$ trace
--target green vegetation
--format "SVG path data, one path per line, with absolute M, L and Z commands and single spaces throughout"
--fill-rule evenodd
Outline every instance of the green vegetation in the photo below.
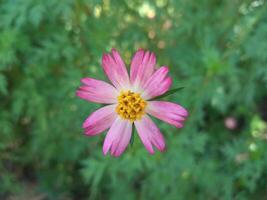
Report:
M 0 0 L 0 199 L 47 199 L 51 200 L 72 199 L 136 199 L 197 200 L 266 199 L 267 193 L 267 50 L 267 8 L 265 0 L 154 0 L 102 0 Z M 190 116 L 184 128 L 179 130 L 162 122 L 157 123 L 165 136 L 167 145 L 166 152 L 149 155 L 136 134 L 133 145 L 128 147 L 125 153 L 118 159 L 102 155 L 102 145 L 105 134 L 95 137 L 87 137 L 83 135 L 82 124 L 86 117 L 100 106 L 75 97 L 75 91 L 80 84 L 80 78 L 88 76 L 100 79 L 106 79 L 101 68 L 101 57 L 103 52 L 109 51 L 113 47 L 118 49 L 128 64 L 135 51 L 141 47 L 156 52 L 158 65 L 167 65 L 174 80 L 173 88 L 186 87 L 166 99 L 179 103 L 189 110 Z

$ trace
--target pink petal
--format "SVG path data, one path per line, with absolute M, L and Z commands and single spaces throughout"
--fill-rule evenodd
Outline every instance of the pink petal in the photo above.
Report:
M 146 108 L 147 113 L 153 116 L 170 124 L 175 126 L 175 127 L 179 128 L 183 127 L 183 123 L 188 115 L 188 113 L 186 109 L 179 105 L 174 103 L 162 101 L 149 101 L 148 103 L 147 110 Z
M 115 111 L 116 105 L 109 105 L 101 108 L 92 113 L 85 121 L 83 124 L 83 128 L 85 129 L 85 134 L 89 136 L 93 136 L 98 134 L 104 131 L 110 127 L 115 120 L 117 116 L 116 112 Z
M 171 86 L 172 82 L 172 80 L 171 78 L 167 76 L 169 71 L 168 67 L 164 66 L 162 67 L 161 67 L 147 80 L 144 86 L 144 92 L 142 95 L 145 100 L 150 99 L 157 96 L 161 95 L 168 91 Z
M 129 87 L 129 78 L 127 70 L 123 61 L 119 53 L 119 52 L 114 49 L 113 48 L 111 54 L 103 54 L 102 61 L 102 65 L 105 73 L 110 80 L 117 89 L 120 89 Z
M 124 120 L 123 120 L 119 117 L 116 118 L 116 119 L 109 130 L 104 141 L 103 150 L 104 155 L 106 155 L 110 150 L 111 155 L 116 157 L 121 155 L 124 151 L 129 143 L 131 136 L 132 128 L 132 124 L 130 121 Z
M 83 99 L 93 102 L 100 103 L 109 104 L 118 102 L 117 101 L 118 91 L 111 85 L 103 81 L 98 80 L 90 78 L 84 78 L 80 81 L 86 85 L 84 85 L 80 86 L 78 90 L 76 91 L 76 95 Z
M 140 136 L 141 140 L 148 151 L 149 153 L 153 154 L 154 152 L 153 146 L 154 146 L 161 151 L 164 151 L 165 147 L 165 143 L 164 138 L 160 131 L 153 121 L 152 122 L 151 118 L 146 115 L 144 115 L 141 120 L 138 120 L 134 122 L 139 136 Z
M 155 54 L 148 51 L 146 52 L 143 50 L 141 49 L 137 51 L 132 59 L 130 71 L 130 75 L 131 83 L 135 86 L 140 86 L 142 87 L 143 85 L 147 80 L 153 73 L 155 69 L 156 59 L 156 58 Z

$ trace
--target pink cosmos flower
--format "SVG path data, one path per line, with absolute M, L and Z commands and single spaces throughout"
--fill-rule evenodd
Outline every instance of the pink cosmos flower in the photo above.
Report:
M 158 69 L 155 68 L 156 60 L 155 54 L 148 51 L 138 50 L 132 59 L 130 69 L 130 77 L 123 61 L 118 51 L 112 49 L 111 53 L 103 55 L 102 60 L 103 70 L 113 85 L 103 81 L 90 78 L 84 78 L 80 81 L 84 84 L 77 90 L 76 95 L 83 99 L 93 102 L 104 104 L 109 104 L 93 112 L 83 123 L 83 127 L 86 135 L 93 136 L 101 133 L 109 128 L 104 141 L 103 150 L 105 156 L 109 151 L 112 156 L 120 156 L 125 150 L 130 141 L 132 133 L 133 126 L 136 127 L 139 137 L 149 153 L 154 154 L 154 146 L 162 152 L 165 148 L 165 143 L 164 138 L 159 129 L 151 119 L 149 114 L 178 128 L 183 127 L 183 123 L 188 115 L 188 111 L 178 104 L 169 102 L 152 100 L 154 98 L 163 94 L 169 90 L 171 86 L 172 80 L 168 75 L 168 67 L 163 66 Z

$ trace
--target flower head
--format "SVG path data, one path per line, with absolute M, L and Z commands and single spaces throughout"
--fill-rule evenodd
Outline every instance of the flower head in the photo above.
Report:
M 84 78 L 80 81 L 84 84 L 77 90 L 76 95 L 83 99 L 93 102 L 104 104 L 109 104 L 93 112 L 83 123 L 83 127 L 86 135 L 93 136 L 109 129 L 105 138 L 102 152 L 106 155 L 109 151 L 112 156 L 119 156 L 124 152 L 130 141 L 132 133 L 132 127 L 135 126 L 142 142 L 151 155 L 154 153 L 154 146 L 162 152 L 165 148 L 165 142 L 163 136 L 158 128 L 148 115 L 151 115 L 172 125 L 178 128 L 182 127 L 184 121 L 189 113 L 181 106 L 171 102 L 152 100 L 154 98 L 163 94 L 169 90 L 173 80 L 168 75 L 168 67 L 163 66 L 158 69 L 155 68 L 156 62 L 155 54 L 148 51 L 138 50 L 133 57 L 130 68 L 130 76 L 129 76 L 123 60 L 118 52 L 113 48 L 110 54 L 104 54 L 102 60 L 103 69 L 112 84 L 107 83 L 103 81 L 90 78 Z

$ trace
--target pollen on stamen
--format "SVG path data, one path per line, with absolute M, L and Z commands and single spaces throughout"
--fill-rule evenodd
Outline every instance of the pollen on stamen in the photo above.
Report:
M 147 105 L 147 101 L 143 100 L 139 93 L 135 93 L 129 90 L 127 91 L 122 91 L 118 97 L 118 104 L 116 108 L 116 111 L 120 117 L 124 119 L 129 120 L 132 122 L 136 120 L 137 120 L 141 119 L 145 112 L 145 109 Z

